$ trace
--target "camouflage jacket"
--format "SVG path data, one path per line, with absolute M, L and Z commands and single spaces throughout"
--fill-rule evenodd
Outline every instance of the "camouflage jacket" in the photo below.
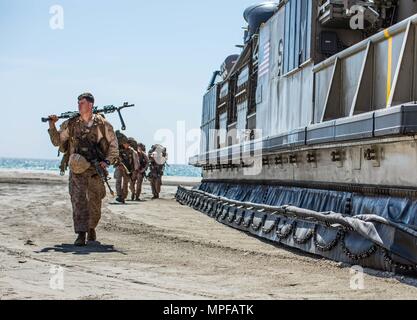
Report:
M 59 130 L 55 128 L 48 130 L 52 144 L 68 155 L 79 152 L 80 148 L 82 149 L 81 142 L 84 141 L 88 141 L 99 146 L 103 153 L 106 160 L 113 164 L 119 159 L 119 149 L 117 139 L 112 126 L 105 118 L 100 115 L 93 115 L 92 120 L 88 124 L 83 121 L 81 117 L 77 117 L 66 121 L 62 124 Z

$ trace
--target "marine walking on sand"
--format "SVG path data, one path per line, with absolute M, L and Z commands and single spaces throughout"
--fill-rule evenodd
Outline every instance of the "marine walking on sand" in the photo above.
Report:
M 78 236 L 75 242 L 75 246 L 85 246 L 87 241 L 97 241 L 96 229 L 101 218 L 102 201 L 106 194 L 105 184 L 102 176 L 104 171 L 107 176 L 107 168 L 119 159 L 119 149 L 117 139 L 112 126 L 102 115 L 93 113 L 95 98 L 90 92 L 78 96 L 78 105 L 79 115 L 71 118 L 63 123 L 58 131 L 56 124 L 60 117 L 54 115 L 49 116 L 49 134 L 53 145 L 57 147 L 66 154 L 70 168 L 69 183 L 69 190 L 73 211 L 74 230 Z

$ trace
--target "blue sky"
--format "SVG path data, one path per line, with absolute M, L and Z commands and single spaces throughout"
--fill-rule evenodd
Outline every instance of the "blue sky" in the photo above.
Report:
M 257 1 L 234 0 L 186 1 L 153 1 L 43 0 L 0 0 L 0 88 L 1 96 L 0 157 L 23 157 L 53 159 L 56 155 L 56 149 L 50 145 L 46 125 L 39 122 L 42 116 L 76 109 L 76 98 L 80 92 L 91 91 L 96 97 L 96 105 L 120 104 L 126 101 L 136 104 L 136 109 L 126 110 L 127 135 L 136 137 L 150 146 L 154 141 L 155 133 L 161 129 L 169 129 L 177 135 L 177 121 L 183 121 L 187 130 L 200 127 L 202 97 L 214 69 L 218 68 L 227 55 L 240 52 L 234 45 L 242 43 L 244 21 L 242 15 L 245 8 Z M 50 28 L 50 8 L 54 5 L 60 5 L 64 10 L 64 30 L 54 30 Z M 175 143 L 171 155 L 171 163 L 184 163 L 187 155 Z M 117 116 L 112 114 L 109 118 L 116 128 L 120 127 Z

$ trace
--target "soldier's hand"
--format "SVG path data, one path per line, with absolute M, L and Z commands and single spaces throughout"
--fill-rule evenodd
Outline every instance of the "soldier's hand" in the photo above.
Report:
M 49 118 L 49 122 L 55 124 L 57 122 L 58 122 L 59 119 L 57 115 L 51 115 L 47 118 Z
M 100 162 L 100 165 L 103 170 L 106 170 L 107 169 L 109 165 L 105 162 Z
M 58 116 L 54 115 L 51 115 L 47 118 L 49 118 L 49 124 L 51 128 L 55 127 L 55 125 L 58 121 L 58 119 L 59 121 Z

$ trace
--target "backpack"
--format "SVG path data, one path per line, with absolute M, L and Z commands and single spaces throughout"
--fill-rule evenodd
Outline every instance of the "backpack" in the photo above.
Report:
M 140 152 L 138 152 L 139 159 L 140 169 L 144 169 L 147 168 L 148 164 L 148 161 L 147 161 L 145 153 L 144 154 L 141 150 Z
M 162 167 L 166 165 L 168 158 L 168 156 L 167 149 L 161 145 L 157 144 L 155 145 L 153 145 L 149 151 L 149 160 L 155 164 Z
M 133 138 L 128 138 L 129 145 L 136 151 L 138 150 L 138 142 Z

